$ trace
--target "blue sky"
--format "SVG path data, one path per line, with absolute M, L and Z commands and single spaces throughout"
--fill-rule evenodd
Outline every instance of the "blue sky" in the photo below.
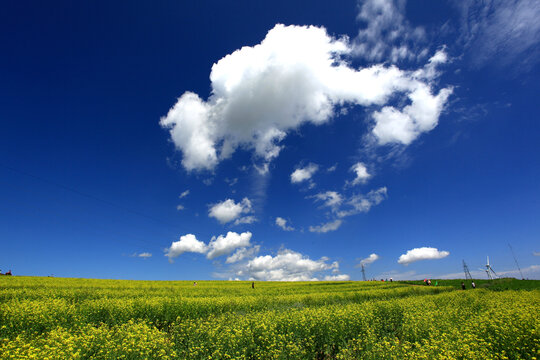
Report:
M 486 278 L 481 269 L 489 255 L 493 269 L 502 275 L 520 277 L 508 244 L 512 246 L 525 277 L 540 279 L 540 126 L 538 122 L 540 83 L 540 5 L 532 0 L 472 2 L 392 1 L 357 1 L 192 2 L 132 2 L 128 4 L 99 1 L 89 3 L 20 1 L 5 4 L 0 14 L 0 137 L 0 269 L 19 275 L 137 279 L 362 280 L 361 261 L 369 278 L 411 279 L 429 277 L 462 277 L 463 259 L 476 277 Z

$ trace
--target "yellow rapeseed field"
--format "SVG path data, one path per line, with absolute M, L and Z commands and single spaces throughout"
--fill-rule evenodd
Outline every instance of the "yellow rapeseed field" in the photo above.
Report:
M 450 286 L 417 286 L 393 282 L 307 282 L 293 283 L 261 282 L 251 289 L 251 282 L 201 281 L 196 285 L 187 281 L 139 281 L 10 277 L 0 277 L 0 359 L 310 359 L 540 359 L 540 290 L 517 290 L 495 291 L 484 289 L 462 291 Z

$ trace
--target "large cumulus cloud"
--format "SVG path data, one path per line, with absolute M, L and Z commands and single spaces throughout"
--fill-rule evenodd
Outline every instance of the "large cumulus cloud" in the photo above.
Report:
M 434 90 L 432 80 L 422 68 L 416 71 L 405 71 L 393 66 L 375 65 L 361 69 L 353 69 L 346 60 L 351 56 L 353 48 L 346 37 L 336 38 L 329 36 L 324 28 L 312 26 L 286 26 L 278 24 L 270 31 L 261 43 L 252 47 L 244 47 L 226 56 L 213 65 L 210 76 L 212 92 L 207 100 L 192 92 L 185 92 L 159 123 L 169 130 L 172 141 L 183 154 L 182 163 L 186 170 L 212 170 L 222 160 L 230 157 L 238 147 L 252 150 L 256 158 L 265 165 L 278 156 L 287 133 L 305 123 L 320 124 L 327 122 L 336 114 L 336 109 L 343 105 L 386 106 L 372 115 L 373 133 L 380 144 L 395 143 L 408 144 L 421 134 L 434 128 L 451 89 Z M 405 99 L 401 108 L 392 107 L 387 103 L 397 95 Z

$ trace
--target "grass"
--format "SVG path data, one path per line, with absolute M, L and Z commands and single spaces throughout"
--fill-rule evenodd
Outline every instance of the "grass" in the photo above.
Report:
M 477 287 L 494 291 L 517 290 L 540 290 L 540 280 L 521 280 L 513 278 L 499 278 L 494 280 L 474 279 L 474 281 Z M 455 289 L 461 289 L 461 283 L 465 282 L 466 288 L 472 290 L 471 280 L 457 279 L 431 279 L 433 287 L 437 281 L 438 286 L 449 286 Z M 399 281 L 399 283 L 405 284 L 426 286 L 422 280 L 417 280 L 413 281 Z
M 438 280 L 438 286 L 422 286 L 423 282 L 256 282 L 254 290 L 249 281 L 198 281 L 197 287 L 190 281 L 141 281 L 13 277 L 0 277 L 0 359 L 211 359 L 497 359 L 532 359 L 540 356 L 540 281 L 524 281 L 512 279 L 479 280 L 477 290 L 461 291 L 461 280 Z

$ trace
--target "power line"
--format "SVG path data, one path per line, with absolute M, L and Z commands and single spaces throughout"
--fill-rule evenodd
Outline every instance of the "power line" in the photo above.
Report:
M 524 278 L 521 270 L 516 257 L 513 250 L 513 249 L 509 242 L 508 245 L 510 249 L 512 254 L 517 267 L 520 273 L 522 280 L 524 280 Z

